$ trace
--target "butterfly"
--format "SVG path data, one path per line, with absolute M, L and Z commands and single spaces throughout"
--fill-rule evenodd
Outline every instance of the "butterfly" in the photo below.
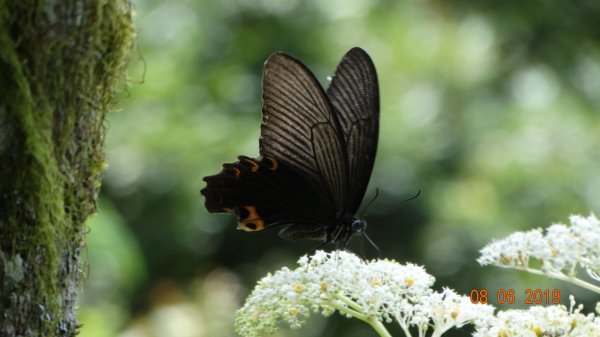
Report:
M 365 232 L 367 223 L 355 216 L 365 193 L 373 167 L 377 148 L 379 125 L 379 91 L 376 71 L 370 56 L 362 48 L 354 47 L 346 53 L 337 67 L 328 89 L 324 90 L 310 70 L 296 58 L 281 52 L 273 53 L 265 63 L 262 81 L 262 120 L 258 159 L 240 155 L 235 162 L 224 164 L 219 174 L 205 177 L 206 187 L 201 190 L 207 210 L 212 213 L 233 212 L 238 216 L 238 229 L 252 232 L 272 228 L 280 228 L 279 237 L 290 240 L 306 238 L 344 246 L 354 234 Z

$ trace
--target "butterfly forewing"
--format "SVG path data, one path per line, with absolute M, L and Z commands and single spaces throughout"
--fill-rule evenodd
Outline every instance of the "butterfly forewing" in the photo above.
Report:
M 340 127 L 328 98 L 313 74 L 299 61 L 288 55 L 276 52 L 266 62 L 263 77 L 263 122 L 261 126 L 260 155 L 274 157 L 298 170 L 325 195 L 329 196 L 339 214 L 344 208 L 348 191 L 347 153 Z
M 346 210 L 354 215 L 361 202 L 368 184 L 373 167 L 377 146 L 379 123 L 379 92 L 376 72 L 373 62 L 365 51 L 359 48 L 352 48 L 343 58 L 337 68 L 327 92 L 340 124 L 347 149 L 348 167 L 350 180 Z

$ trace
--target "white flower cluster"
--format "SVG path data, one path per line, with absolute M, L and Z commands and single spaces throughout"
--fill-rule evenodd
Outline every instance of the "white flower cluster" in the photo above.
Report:
M 547 336 L 576 337 L 581 337 L 600 336 L 600 318 L 592 314 L 584 315 L 579 312 L 583 309 L 581 305 L 574 309 L 575 305 L 574 297 L 570 296 L 571 306 L 569 310 L 563 305 L 558 305 L 545 307 L 539 306 L 532 307 L 527 310 L 511 310 L 501 311 L 492 319 L 485 324 L 478 327 L 477 331 L 472 335 L 475 337 L 524 337 Z
M 312 256 L 299 258 L 299 267 L 294 270 L 285 268 L 261 279 L 236 316 L 236 331 L 246 337 L 259 336 L 275 332 L 282 323 L 294 328 L 300 327 L 313 312 L 329 316 L 336 311 L 348 317 L 355 317 L 371 325 L 380 336 L 390 337 L 383 323 L 398 323 L 406 336 L 424 336 L 431 330 L 429 335 L 437 337 L 452 328 L 470 324 L 475 326 L 473 337 L 517 337 L 556 336 L 567 337 L 600 336 L 600 316 L 592 314 L 583 315 L 581 305 L 576 308 L 574 298 L 570 297 L 570 308 L 560 305 L 544 307 L 538 306 L 523 310 L 505 310 L 493 315 L 494 307 L 487 305 L 471 303 L 470 299 L 446 288 L 439 292 L 431 289 L 435 279 L 421 267 L 411 264 L 404 265 L 388 260 L 365 261 L 352 254 L 342 251 L 329 253 L 318 251 Z M 575 277 L 579 268 L 584 268 L 593 279 L 600 280 L 600 221 L 592 214 L 588 217 L 572 216 L 569 225 L 555 224 L 545 230 L 539 229 L 517 233 L 491 243 L 481 250 L 480 264 L 519 269 L 568 281 L 600 294 L 600 287 Z M 600 315 L 600 301 L 595 308 Z
M 482 317 L 491 316 L 493 311 L 491 306 L 471 303 L 467 297 L 458 295 L 449 289 L 445 289 L 441 292 L 434 292 L 431 288 L 435 279 L 425 272 L 423 268 L 412 264 L 402 265 L 394 261 L 384 260 L 365 261 L 352 254 L 342 251 L 329 253 L 318 251 L 311 257 L 302 257 L 299 261 L 299 267 L 294 270 L 285 268 L 260 280 L 242 308 L 236 314 L 236 331 L 246 337 L 262 335 L 276 331 L 281 323 L 286 323 L 293 328 L 300 327 L 311 313 L 333 314 L 336 310 L 349 317 L 355 317 L 369 324 L 382 336 L 390 336 L 382 322 L 390 323 L 396 321 L 409 337 L 409 327 L 417 327 L 420 337 L 430 328 L 439 334 L 453 327 L 459 327 Z
M 482 266 L 492 264 L 497 266 L 527 270 L 531 272 L 535 269 L 531 263 L 530 259 L 534 259 L 541 264 L 541 270 L 544 274 L 558 278 L 562 275 L 568 278 L 576 276 L 578 266 L 584 268 L 593 279 L 600 280 L 600 222 L 593 214 L 588 217 L 570 216 L 570 226 L 562 224 L 555 224 L 547 228 L 545 233 L 540 229 L 536 229 L 525 232 L 516 232 L 501 240 L 494 241 L 486 246 L 480 251 L 481 255 L 478 261 Z

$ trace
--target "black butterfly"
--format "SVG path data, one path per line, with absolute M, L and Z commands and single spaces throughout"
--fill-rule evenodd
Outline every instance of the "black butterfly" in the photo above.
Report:
M 248 231 L 259 231 L 267 228 L 280 227 L 279 236 L 291 240 L 307 238 L 345 245 L 353 234 L 364 232 L 367 223 L 354 217 L 363 197 L 372 171 L 377 147 L 379 123 L 379 97 L 376 70 L 368 54 L 357 46 L 344 55 L 326 93 L 309 69 L 298 60 L 284 53 L 276 52 L 266 61 L 263 76 L 263 121 L 261 127 L 259 159 L 239 156 L 237 162 L 224 164 L 221 173 L 203 178 L 207 185 L 201 192 L 206 198 L 205 205 L 209 212 L 234 212 L 239 218 L 238 228 Z

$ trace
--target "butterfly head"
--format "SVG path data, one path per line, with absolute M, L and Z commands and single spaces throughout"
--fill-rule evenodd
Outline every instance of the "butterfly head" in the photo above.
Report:
M 356 235 L 361 236 L 366 235 L 367 222 L 364 220 L 346 217 L 346 221 L 339 225 L 332 227 L 336 231 L 326 241 L 330 243 L 334 242 L 343 247 L 347 245 L 350 240 Z
M 367 223 L 365 220 L 356 219 L 352 222 L 351 227 L 351 233 L 354 234 L 358 234 L 362 233 L 366 231 Z
M 365 220 L 353 219 L 352 224 L 351 222 L 350 232 L 344 242 L 345 246 L 350 239 L 350 238 L 358 234 L 364 242 L 365 239 L 381 256 L 381 252 L 377 246 L 366 233 L 367 223 Z M 362 255 L 365 256 L 364 247 L 361 243 L 362 251 Z

